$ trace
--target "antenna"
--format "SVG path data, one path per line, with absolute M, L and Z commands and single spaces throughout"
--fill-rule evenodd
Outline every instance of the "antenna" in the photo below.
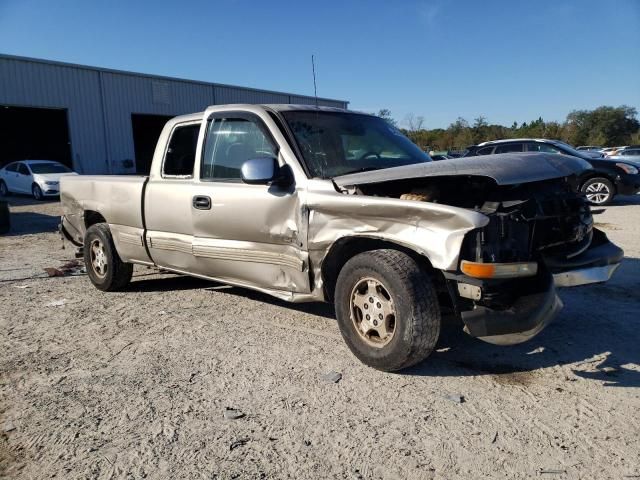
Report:
M 317 90 L 316 82 L 315 65 L 314 57 L 313 53 L 311 57 L 312 63 L 313 80 L 314 84 L 314 95 L 315 99 L 316 107 L 318 107 L 318 103 Z

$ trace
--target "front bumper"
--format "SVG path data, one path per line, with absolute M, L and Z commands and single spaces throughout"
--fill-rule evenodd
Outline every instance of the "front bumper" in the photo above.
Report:
M 555 257 L 548 257 L 544 258 L 546 266 L 553 275 L 555 285 L 559 287 L 566 287 L 577 286 L 608 281 L 622 261 L 624 254 L 623 250 L 608 240 L 606 233 L 594 228 L 592 242 L 590 248 L 578 255 L 569 259 L 563 259 Z
M 469 335 L 494 344 L 509 345 L 521 343 L 534 337 L 556 316 L 563 306 L 556 292 L 556 287 L 567 287 L 607 281 L 620 264 L 624 254 L 621 249 L 609 241 L 603 232 L 595 229 L 591 246 L 584 252 L 570 259 L 545 258 L 536 277 L 505 280 L 483 280 L 445 271 L 445 277 L 449 283 L 456 309 L 465 325 L 464 329 Z M 462 291 L 467 292 L 464 299 L 457 293 Z
M 524 342 L 532 338 L 540 332 L 557 314 L 562 309 L 563 305 L 556 292 L 550 273 L 544 273 L 538 286 L 534 292 L 517 297 L 510 307 L 505 309 L 493 308 L 476 304 L 472 310 L 461 312 L 461 317 L 465 325 L 465 331 L 472 336 L 491 343 L 502 345 L 510 345 Z

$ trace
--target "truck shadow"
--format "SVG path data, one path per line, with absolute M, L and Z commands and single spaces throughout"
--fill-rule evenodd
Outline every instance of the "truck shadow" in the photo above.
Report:
M 61 198 L 57 197 L 46 197 L 42 200 L 36 200 L 31 196 L 27 195 L 15 194 L 11 193 L 10 195 L 0 198 L 3 200 L 8 202 L 11 207 L 22 206 L 43 205 L 53 203 L 59 203 Z
M 493 376 L 498 383 L 508 383 L 524 385 L 534 382 L 539 369 L 567 365 L 563 380 L 572 381 L 582 378 L 602 381 L 606 387 L 640 387 L 640 274 L 640 259 L 626 258 L 609 283 L 560 290 L 560 295 L 565 305 L 557 319 L 535 338 L 523 344 L 504 347 L 492 345 L 472 338 L 463 333 L 460 326 L 447 325 L 443 330 L 436 352 L 424 362 L 403 372 L 404 374 L 426 376 L 469 376 L 486 375 Z
M 183 275 L 168 273 L 155 278 L 137 279 L 151 274 L 135 274 L 132 283 L 127 287 L 127 291 L 134 292 L 167 292 L 181 290 L 201 289 L 212 292 L 219 292 L 240 297 L 262 303 L 268 303 L 272 305 L 333 320 L 335 320 L 334 307 L 330 304 L 318 302 L 308 303 L 290 303 L 260 292 L 243 288 L 228 285 L 216 282 Z
M 50 215 L 33 212 L 14 212 L 12 211 L 10 215 L 11 228 L 8 233 L 3 234 L 3 236 L 16 236 L 28 234 L 32 234 L 50 232 L 55 232 L 57 229 L 60 221 L 60 217 L 55 215 Z
M 601 380 L 605 386 L 640 387 L 640 293 L 640 259 L 626 258 L 609 283 L 559 290 L 565 306 L 556 320 L 535 338 L 523 344 L 512 346 L 492 345 L 470 337 L 462 331 L 462 325 L 450 319 L 445 322 L 436 351 L 423 363 L 398 373 L 402 375 L 435 376 L 492 376 L 498 383 L 524 385 L 534 383 L 540 369 L 567 365 L 562 380 L 572 381 L 580 379 Z M 170 276 L 134 281 L 128 289 L 132 291 L 164 291 L 198 289 L 229 294 L 328 319 L 336 320 L 333 305 L 322 303 L 309 303 L 293 304 L 259 292 L 194 278 L 171 274 Z

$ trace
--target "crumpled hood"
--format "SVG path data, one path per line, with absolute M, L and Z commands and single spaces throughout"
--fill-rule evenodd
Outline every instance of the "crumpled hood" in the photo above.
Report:
M 440 161 L 423 163 L 339 176 L 332 178 L 336 185 L 342 187 L 415 178 L 445 176 L 468 176 L 487 177 L 492 179 L 499 185 L 509 185 L 533 182 L 565 177 L 580 173 L 586 169 L 592 168 L 588 162 L 579 158 L 557 154 L 539 153 L 510 153 L 482 156 L 466 157 Z

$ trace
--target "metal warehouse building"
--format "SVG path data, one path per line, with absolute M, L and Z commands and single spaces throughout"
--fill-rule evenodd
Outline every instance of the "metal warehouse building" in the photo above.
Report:
M 147 173 L 157 138 L 165 122 L 175 115 L 200 111 L 210 105 L 237 103 L 280 103 L 315 104 L 316 98 L 308 96 L 129 72 L 0 54 L 0 166 L 12 161 L 24 159 L 46 159 L 57 160 L 84 174 L 125 173 Z M 318 105 L 347 108 L 347 101 L 318 98 Z

